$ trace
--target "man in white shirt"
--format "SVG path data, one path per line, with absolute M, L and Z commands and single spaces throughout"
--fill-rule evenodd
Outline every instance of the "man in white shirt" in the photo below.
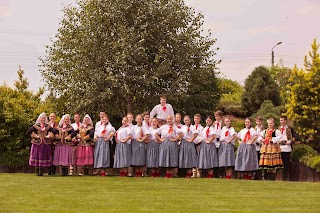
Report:
M 157 117 L 159 126 L 160 126 L 166 123 L 166 120 L 169 115 L 170 115 L 173 117 L 174 117 L 174 113 L 173 108 L 171 104 L 166 103 L 166 98 L 165 96 L 161 96 L 160 99 L 160 104 L 156 105 L 152 110 L 150 113 L 150 121 L 151 123 L 151 119 L 156 116 Z
M 281 116 L 280 119 L 280 125 L 279 129 L 281 132 L 282 138 L 282 142 L 280 146 L 281 150 L 281 157 L 283 162 L 284 168 L 282 177 L 284 181 L 285 179 L 286 181 L 290 168 L 291 164 L 290 159 L 292 148 L 292 144 L 299 140 L 299 136 L 292 127 L 288 126 L 287 121 L 287 117 L 285 116 Z

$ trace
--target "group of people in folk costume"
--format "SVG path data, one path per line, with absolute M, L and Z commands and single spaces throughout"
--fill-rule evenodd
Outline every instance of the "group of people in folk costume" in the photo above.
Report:
M 293 128 L 288 126 L 286 116 L 281 116 L 280 121 L 281 125 L 279 129 L 275 129 L 275 121 L 271 118 L 267 119 L 268 126 L 265 130 L 262 125 L 262 116 L 257 116 L 256 121 L 256 127 L 252 128 L 252 122 L 250 118 L 245 118 L 245 127 L 237 134 L 231 123 L 231 119 L 227 116 L 223 119 L 221 111 L 214 112 L 214 117 L 208 116 L 205 121 L 205 128 L 201 124 L 201 114 L 193 115 L 193 124 L 189 115 L 185 115 L 183 119 L 184 125 L 181 124 L 181 116 L 178 112 L 175 116 L 172 106 L 166 102 L 166 97 L 160 96 L 160 104 L 156 105 L 150 113 L 146 112 L 142 115 L 136 115 L 136 125 L 133 125 L 133 114 L 129 113 L 122 120 L 122 126 L 116 131 L 109 121 L 109 118 L 104 110 L 100 112 L 100 120 L 94 127 L 90 116 L 86 115 L 81 123 L 79 114 L 74 114 L 74 121 L 72 125 L 70 115 L 63 115 L 58 125 L 54 122 L 56 118 L 55 114 L 51 113 L 48 121 L 45 113 L 40 114 L 36 122 L 26 133 L 31 136 L 31 146 L 29 165 L 36 167 L 36 174 L 42 177 L 45 167 L 53 168 L 48 172 L 54 175 L 57 166 L 61 166 L 62 176 L 73 175 L 76 166 L 78 175 L 88 174 L 89 169 L 94 167 L 97 175 L 106 176 L 106 168 L 119 169 L 120 176 L 128 176 L 128 169 L 135 167 L 135 176 L 142 177 L 146 170 L 150 168 L 152 177 L 160 176 L 160 168 L 165 169 L 165 177 L 169 178 L 174 176 L 177 172 L 177 168 L 186 170 L 186 177 L 214 177 L 214 171 L 219 172 L 223 171 L 222 176 L 228 179 L 233 177 L 234 170 L 239 172 L 241 179 L 257 179 L 257 171 L 262 170 L 262 179 L 275 180 L 277 170 L 284 167 L 283 174 L 283 180 L 287 179 L 288 171 L 290 167 L 290 154 L 292 150 L 292 144 L 300 139 Z M 240 145 L 235 156 L 235 143 L 237 139 Z M 112 142 L 114 137 L 116 143 Z M 115 149 L 111 148 L 115 144 Z

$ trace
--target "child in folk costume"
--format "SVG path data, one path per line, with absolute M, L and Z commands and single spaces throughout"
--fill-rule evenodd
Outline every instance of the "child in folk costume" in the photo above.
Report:
M 114 168 L 119 168 L 120 170 L 120 176 L 123 177 L 128 175 L 128 168 L 131 164 L 131 151 L 130 144 L 132 136 L 132 131 L 130 127 L 129 126 L 129 122 L 127 117 L 123 117 L 122 121 L 122 125 L 117 131 L 115 136 L 116 142 L 116 147 L 114 161 Z
M 51 127 L 48 123 L 47 117 L 45 113 L 41 113 L 33 126 L 29 128 L 26 134 L 30 136 L 31 136 L 31 142 L 32 144 L 30 152 L 29 164 L 30 166 L 34 166 L 36 170 L 36 174 L 39 176 L 43 176 L 44 168 L 49 168 L 52 164 L 52 149 L 51 144 L 54 138 L 54 134 L 56 134 L 56 130 Z
M 67 176 L 68 174 L 68 167 L 69 167 L 73 164 L 72 151 L 72 138 L 76 136 L 78 134 L 77 133 L 73 128 L 70 123 L 71 123 L 69 114 L 66 114 L 62 116 L 62 117 L 57 128 L 58 132 L 55 136 L 55 143 L 54 141 L 55 147 L 53 165 L 57 166 L 61 166 L 62 174 L 62 176 Z
M 199 132 L 198 136 L 194 139 L 195 149 L 196 147 L 197 159 L 199 154 L 201 142 L 202 141 L 201 134 L 199 134 L 203 131 L 204 127 L 200 124 L 201 120 L 201 115 L 199 114 L 195 114 L 194 117 L 194 123 L 193 128 L 194 126 L 195 130 Z M 196 177 L 200 178 L 201 177 L 200 170 L 198 168 L 194 168 L 192 171 L 193 173 L 192 177 Z
M 180 129 L 181 129 L 183 125 L 181 123 L 181 114 L 180 113 L 176 113 L 175 116 L 175 120 L 174 124 Z
M 128 125 L 132 132 L 133 130 L 134 125 L 133 123 L 134 119 L 134 115 L 130 112 L 126 114 L 128 115 L 126 116 L 128 120 Z M 133 168 L 134 167 L 130 166 L 128 168 L 128 176 L 132 176 L 133 174 Z M 130 146 L 129 145 L 130 151 L 130 153 L 132 153 L 131 149 L 132 149 L 131 141 L 132 140 L 128 141 L 128 143 Z
M 74 170 L 76 167 L 77 150 L 77 145 L 76 143 L 72 143 L 72 161 L 73 163 L 70 167 L 69 175 L 73 175 L 74 174 Z M 81 121 L 80 123 L 81 118 L 79 113 L 75 113 L 73 118 L 75 123 L 72 123 L 71 126 L 72 126 L 74 130 L 78 132 L 80 128 L 82 125 Z
M 290 158 L 292 150 L 292 144 L 299 141 L 299 136 L 292 127 L 288 126 L 287 121 L 287 117 L 285 116 L 281 116 L 280 119 L 280 125 L 279 129 L 281 132 L 282 137 L 280 146 L 281 150 L 281 156 L 283 163 L 283 165 L 284 167 L 282 176 L 283 180 L 286 180 L 290 169 L 290 163 L 291 165 Z
M 255 131 L 251 126 L 251 119 L 246 117 L 245 122 L 245 128 L 241 130 L 238 134 L 238 138 L 240 139 L 240 145 L 237 151 L 237 154 L 235 162 L 235 170 L 239 172 L 243 173 L 243 179 L 247 179 L 248 180 L 252 179 L 252 173 L 258 169 L 258 163 L 255 144 L 254 145 L 256 138 L 257 140 L 257 135 Z
M 151 119 L 156 116 L 158 120 L 158 126 L 164 125 L 166 122 L 167 117 L 170 115 L 173 117 L 174 117 L 174 113 L 173 108 L 171 104 L 166 103 L 167 101 L 165 96 L 160 96 L 160 104 L 156 105 L 152 110 L 150 113 L 150 119 Z
M 152 177 L 158 177 L 159 175 L 159 150 L 161 141 L 157 139 L 156 135 L 158 131 L 158 125 L 157 118 L 152 118 L 151 122 L 152 126 L 149 128 L 150 134 L 150 136 L 148 140 L 146 140 L 146 167 L 151 170 Z
M 183 135 L 180 146 L 179 153 L 179 168 L 187 169 L 187 171 L 186 178 L 190 178 L 192 174 L 192 172 L 191 174 L 192 168 L 196 168 L 197 160 L 197 156 L 194 141 L 199 134 L 199 130 L 195 130 L 194 126 L 191 126 L 191 121 L 190 116 L 186 115 L 184 117 L 184 121 L 185 125 L 181 128 Z
M 177 143 L 180 139 L 182 137 L 182 133 L 180 129 L 177 128 L 174 124 L 173 120 L 173 116 L 169 115 L 167 118 L 167 124 L 160 127 L 157 132 L 156 137 L 161 142 L 159 150 L 159 166 L 165 168 L 166 168 L 166 176 L 164 177 L 171 178 L 173 175 L 173 168 L 179 167 L 178 166 L 178 147 Z
M 89 170 L 93 165 L 94 145 L 94 140 L 93 142 L 94 134 L 94 129 L 92 121 L 89 115 L 85 115 L 83 119 L 83 123 L 81 127 L 79 129 L 77 137 L 78 141 L 79 141 L 77 151 L 77 157 L 76 164 L 78 168 L 78 172 L 79 176 L 82 176 L 83 174 L 87 175 L 89 174 Z
M 258 163 L 260 160 L 260 150 L 262 143 L 262 136 L 261 138 L 260 134 L 264 129 L 263 125 L 262 124 L 263 119 L 262 116 L 257 116 L 255 119 L 255 121 L 256 125 L 254 129 L 255 129 L 256 132 L 258 137 L 255 144 L 256 146 L 257 153 L 258 159 Z M 260 170 L 256 170 L 258 171 L 254 172 L 253 177 L 254 175 L 254 179 L 259 179 L 261 177 L 260 172 L 261 174 Z
M 137 124 L 133 127 L 132 136 L 132 145 L 131 143 L 132 148 L 132 152 L 131 165 L 135 167 L 136 167 L 136 172 L 135 176 L 137 177 L 141 177 L 142 175 L 142 167 L 146 165 L 146 158 L 145 141 L 149 138 L 150 134 L 149 128 L 146 128 L 148 127 L 142 125 L 142 116 L 137 114 L 136 119 Z
M 206 119 L 206 127 L 201 131 L 200 135 L 202 139 L 199 152 L 197 165 L 198 169 L 204 170 L 208 170 L 208 174 L 207 177 L 209 178 L 213 178 L 214 174 L 213 173 L 213 168 L 219 167 L 218 166 L 218 155 L 216 147 L 213 141 L 214 141 L 216 137 L 216 133 L 214 127 L 212 126 L 213 122 L 213 120 L 212 116 L 208 116 Z
M 142 114 L 143 120 L 142 125 L 148 127 L 146 128 L 150 128 L 152 124 L 151 125 L 150 118 L 150 113 L 147 111 L 146 111 Z
M 215 138 L 214 143 L 217 149 L 217 152 L 219 152 L 220 142 L 220 138 L 221 130 L 224 124 L 223 121 L 223 115 L 222 111 L 219 110 L 214 113 L 214 116 L 215 120 L 213 126 L 215 128 L 216 134 L 216 140 Z M 214 173 L 216 173 L 216 176 L 219 177 L 223 177 L 223 174 L 225 174 L 224 168 L 219 167 L 214 169 Z
M 113 127 L 109 121 L 109 118 L 107 114 L 106 114 L 102 116 L 102 121 L 98 127 L 99 128 L 95 130 L 95 134 L 94 139 L 96 142 L 94 153 L 94 168 L 97 169 L 96 173 L 99 174 L 99 171 L 101 176 L 106 176 L 106 168 L 110 168 L 110 162 L 111 158 L 110 153 L 110 144 L 112 140 L 113 136 L 115 132 L 115 128 Z
M 283 168 L 283 163 L 281 157 L 281 151 L 280 144 L 282 137 L 281 132 L 277 129 L 275 129 L 275 123 L 273 118 L 269 118 L 267 121 L 268 127 L 265 131 L 264 129 L 260 134 L 263 139 L 263 143 L 261 149 L 260 148 L 261 155 L 259 163 L 260 169 L 263 170 L 263 179 L 274 180 L 275 180 L 276 176 L 277 169 L 282 168 Z
M 234 149 L 235 139 L 237 138 L 237 134 L 234 129 L 235 128 L 231 127 L 231 122 L 229 117 L 225 117 L 224 122 L 225 126 L 222 128 L 220 136 L 220 145 L 218 153 L 218 157 L 219 167 L 224 167 L 225 169 L 226 175 L 226 179 L 231 179 L 232 175 L 232 169 L 235 165 L 235 156 Z

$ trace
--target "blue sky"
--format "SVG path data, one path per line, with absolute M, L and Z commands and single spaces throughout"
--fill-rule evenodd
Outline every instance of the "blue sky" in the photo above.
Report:
M 292 67 L 297 63 L 298 67 L 303 67 L 303 58 L 309 51 L 314 38 L 320 43 L 320 29 L 318 25 L 320 18 L 320 1 L 314 0 L 305 1 L 299 0 L 270 0 L 266 1 L 260 0 L 185 0 L 186 4 L 195 8 L 204 14 L 204 28 L 212 31 L 212 36 L 218 39 L 216 46 L 221 48 L 217 53 L 217 58 L 222 58 L 224 62 L 219 66 L 222 76 L 242 83 L 255 67 L 261 65 L 271 65 L 271 49 L 278 41 L 284 42 L 275 48 L 275 64 L 281 59 L 285 66 Z M 22 66 L 30 83 L 30 89 L 35 90 L 44 84 L 38 71 L 39 57 L 45 54 L 45 45 L 50 44 L 50 38 L 54 37 L 59 25 L 59 19 L 63 15 L 61 11 L 64 5 L 76 2 L 72 0 L 30 0 L 26 1 L 12 0 L 0 0 L 0 83 L 5 82 L 11 86 L 17 78 L 16 72 L 19 64 Z

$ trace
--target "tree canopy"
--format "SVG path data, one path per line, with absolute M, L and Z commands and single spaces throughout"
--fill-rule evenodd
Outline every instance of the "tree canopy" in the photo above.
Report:
M 318 45 L 315 39 L 311 46 L 312 50 L 309 53 L 309 59 L 306 55 L 304 61 L 304 69 L 298 69 L 296 65 L 292 72 L 291 76 L 289 80 L 288 88 L 290 92 L 287 106 L 287 114 L 289 118 L 293 120 L 297 127 L 297 132 L 301 135 L 304 140 L 308 139 L 313 142 L 314 147 L 318 149 L 320 147 L 319 143 L 320 137 L 319 133 L 320 119 L 320 57 L 318 52 L 319 44 Z
M 35 94 L 27 89 L 29 84 L 27 79 L 23 77 L 24 71 L 19 67 L 18 74 L 18 80 L 14 83 L 15 87 L 12 88 L 5 84 L 0 86 L 0 165 L 3 165 L 13 167 L 25 165 L 29 156 L 30 139 L 25 134 L 26 130 L 33 124 L 40 113 L 51 109 L 48 105 L 41 101 L 40 97 L 43 93 L 43 89 L 41 89 Z
M 255 113 L 260 108 L 262 103 L 266 100 L 271 100 L 274 106 L 278 106 L 281 104 L 281 100 L 279 91 L 279 87 L 271 76 L 267 67 L 259 66 L 254 69 L 254 70 L 248 77 L 245 81 L 244 92 L 243 91 L 241 102 L 244 109 L 248 111 L 249 115 Z
M 203 25 L 203 17 L 201 13 L 197 14 L 195 10 L 185 5 L 183 0 L 152 0 L 148 1 L 132 0 L 116 0 L 112 1 L 96 0 L 79 0 L 76 5 L 70 5 L 64 8 L 64 13 L 56 37 L 52 40 L 52 44 L 47 46 L 46 56 L 42 58 L 41 73 L 52 93 L 63 103 L 60 110 L 84 112 L 92 112 L 102 108 L 106 109 L 109 113 L 121 116 L 129 112 L 140 112 L 151 109 L 158 102 L 160 94 L 166 95 L 169 102 L 173 104 L 175 111 L 183 113 L 193 113 L 197 112 L 206 114 L 211 113 L 220 96 L 220 92 L 216 80 L 216 66 L 219 62 L 213 58 L 218 48 L 213 47 L 217 39 L 211 37 L 211 32 L 204 32 Z

